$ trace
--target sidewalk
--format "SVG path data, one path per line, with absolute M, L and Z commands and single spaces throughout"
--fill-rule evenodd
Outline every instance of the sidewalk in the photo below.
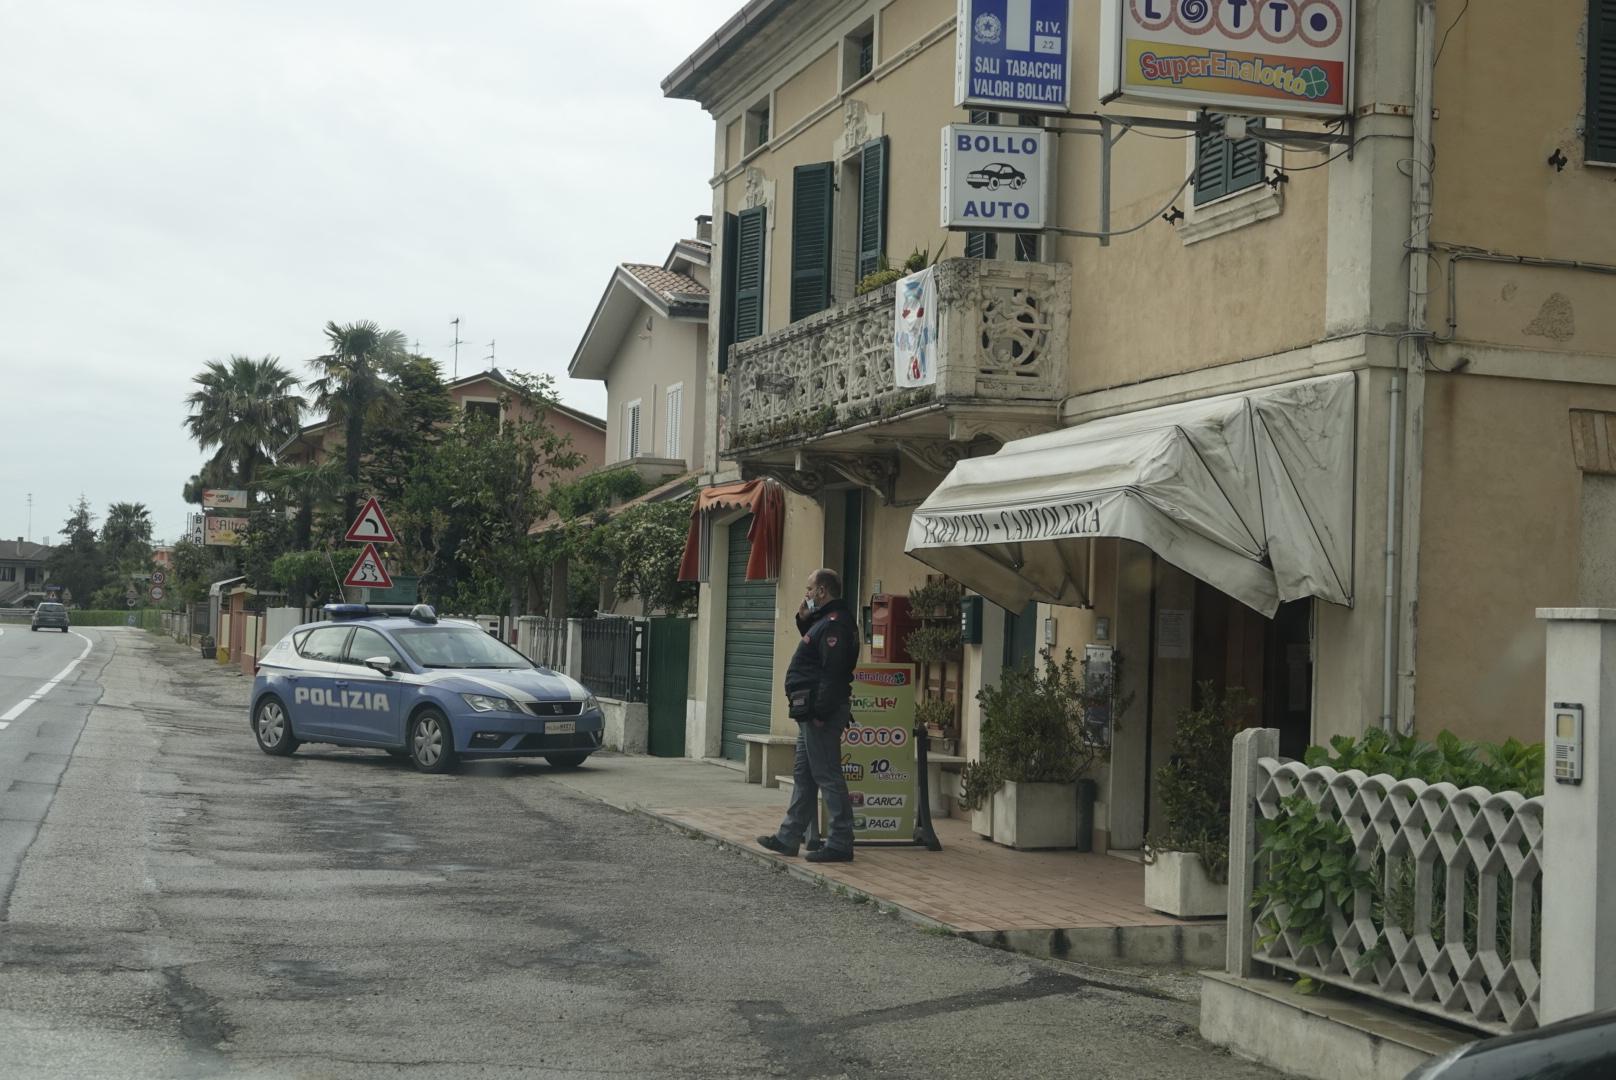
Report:
M 1143 865 L 1112 856 L 1061 851 L 1018 852 L 976 836 L 966 820 L 947 818 L 933 822 L 944 849 L 934 853 L 921 848 L 860 848 L 851 864 L 816 864 L 775 855 L 755 845 L 755 837 L 775 831 L 785 807 L 786 792 L 745 783 L 740 770 L 695 760 L 596 754 L 584 769 L 554 776 L 565 787 L 627 811 L 646 815 L 686 834 L 710 840 L 803 878 L 894 910 L 911 921 L 948 930 L 981 943 L 1031 955 L 1061 959 L 1217 967 L 1224 962 L 1224 922 L 1176 920 L 1143 907 Z

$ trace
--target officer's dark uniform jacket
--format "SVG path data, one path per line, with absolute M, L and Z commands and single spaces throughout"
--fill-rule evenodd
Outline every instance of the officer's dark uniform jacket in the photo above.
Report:
M 787 695 L 806 689 L 813 690 L 813 712 L 821 719 L 832 719 L 850 700 L 854 668 L 858 662 L 861 646 L 859 629 L 847 604 L 842 599 L 835 599 L 815 611 L 797 616 L 797 624 L 802 637 L 786 672 L 784 684 Z

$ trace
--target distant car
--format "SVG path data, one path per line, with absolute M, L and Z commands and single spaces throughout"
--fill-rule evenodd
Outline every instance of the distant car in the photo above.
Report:
M 1404 1080 L 1602 1080 L 1616 1075 L 1616 1011 L 1604 1011 L 1566 1019 L 1531 1031 L 1472 1042 L 1431 1061 L 1409 1073 Z
M 31 621 L 31 631 L 37 631 L 42 628 L 56 628 L 65 633 L 69 631 L 69 615 L 65 605 L 55 602 L 40 602 L 34 610 Z
M 460 760 L 543 756 L 554 768 L 578 767 L 602 744 L 604 715 L 597 699 L 572 678 L 538 666 L 473 623 L 438 619 L 429 606 L 334 604 L 325 606 L 326 620 L 296 627 L 261 658 L 250 698 L 250 723 L 260 749 L 268 755 L 290 755 L 304 742 L 375 748 L 410 759 L 421 772 L 451 772 Z
M 996 191 L 1001 185 L 1015 190 L 1020 189 L 1026 182 L 1026 174 L 1006 163 L 998 162 L 967 173 L 966 178 L 967 185 L 974 188 L 986 188 Z

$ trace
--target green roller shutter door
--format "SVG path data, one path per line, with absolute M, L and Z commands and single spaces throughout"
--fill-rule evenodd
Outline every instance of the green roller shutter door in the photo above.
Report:
M 730 527 L 727 567 L 727 594 L 725 635 L 724 688 L 722 708 L 722 753 L 727 759 L 743 760 L 744 748 L 738 737 L 744 733 L 768 734 L 775 690 L 773 673 L 776 582 L 747 582 L 746 567 L 751 549 L 747 536 L 753 518 L 748 516 L 734 522 Z

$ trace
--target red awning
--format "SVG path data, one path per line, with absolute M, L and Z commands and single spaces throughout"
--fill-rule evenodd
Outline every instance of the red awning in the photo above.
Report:
M 747 536 L 751 546 L 746 571 L 746 581 L 772 580 L 779 576 L 783 538 L 785 507 L 783 491 L 777 482 L 766 478 L 714 486 L 704 489 L 698 494 L 679 574 L 680 581 L 707 581 L 711 516 L 715 511 L 745 509 L 754 516 Z

